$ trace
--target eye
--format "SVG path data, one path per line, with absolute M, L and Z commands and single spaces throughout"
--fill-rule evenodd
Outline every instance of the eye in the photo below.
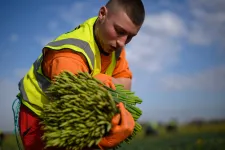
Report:
M 116 28 L 115 27 L 115 32 L 116 30 L 117 34 L 121 36 L 121 35 L 125 35 L 126 34 L 123 30 Z

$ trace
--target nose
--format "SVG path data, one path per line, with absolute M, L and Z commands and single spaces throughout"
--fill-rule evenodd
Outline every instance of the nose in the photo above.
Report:
M 122 36 L 124 37 L 119 37 L 121 38 L 117 39 L 117 46 L 120 47 L 124 47 L 126 43 L 127 39 L 127 36 Z

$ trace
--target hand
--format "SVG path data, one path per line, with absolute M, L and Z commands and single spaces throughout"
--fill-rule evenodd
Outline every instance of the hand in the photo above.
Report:
M 112 127 L 108 135 L 102 138 L 98 145 L 101 149 L 102 150 L 103 150 L 106 148 L 112 148 L 116 146 L 123 141 L 132 134 L 133 131 L 135 126 L 135 122 L 132 116 L 126 109 L 123 104 L 124 103 L 119 103 L 118 106 L 120 110 L 120 114 L 116 114 L 112 119 Z M 118 123 L 121 122 L 120 124 Z
M 115 86 L 112 81 L 112 77 L 105 74 L 100 73 L 94 76 L 94 78 L 95 78 L 102 82 L 102 83 L 108 87 L 109 87 L 115 90 L 116 89 Z

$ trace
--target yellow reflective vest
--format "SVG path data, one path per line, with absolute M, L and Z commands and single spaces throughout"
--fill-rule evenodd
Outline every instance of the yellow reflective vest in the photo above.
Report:
M 47 44 L 45 47 L 50 48 L 53 50 L 60 50 L 66 48 L 82 53 L 86 57 L 89 67 L 91 71 L 91 75 L 93 76 L 101 72 L 101 58 L 99 50 L 94 38 L 93 27 L 97 17 L 94 17 L 87 20 L 71 31 L 66 33 L 59 36 L 54 40 Z M 50 84 L 50 80 L 43 75 L 41 65 L 43 57 L 42 53 L 38 58 L 33 64 L 27 74 L 23 77 L 19 83 L 19 88 L 20 92 L 18 95 L 22 103 L 32 110 L 36 115 L 40 116 L 43 108 L 43 104 L 48 103 L 48 100 L 44 92 L 48 88 Z M 112 54 L 112 59 L 111 63 L 107 69 L 105 74 L 112 76 L 112 74 L 116 65 L 117 60 L 122 50 L 118 50 Z

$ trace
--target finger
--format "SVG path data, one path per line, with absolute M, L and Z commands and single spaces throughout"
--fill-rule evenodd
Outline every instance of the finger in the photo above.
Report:
M 121 117 L 120 115 L 121 119 L 121 126 L 127 124 L 127 120 L 128 118 L 126 108 L 125 108 L 123 103 L 121 101 L 118 105 L 120 112 Z
M 110 85 L 107 87 L 113 88 L 111 89 L 116 90 L 115 86 L 112 82 L 108 80 L 106 83 L 108 84 L 106 85 Z
M 112 82 L 111 87 L 113 90 L 116 90 L 116 88 L 114 84 Z
M 113 116 L 112 121 L 112 126 L 115 126 L 119 124 L 120 120 L 120 114 L 115 114 L 117 115 Z
M 124 110 L 126 114 L 127 117 L 131 119 L 129 120 L 134 120 L 134 119 L 131 113 L 125 108 L 125 110 Z
M 121 114 L 121 121 L 120 125 L 128 128 L 131 130 L 133 130 L 135 125 L 135 122 L 132 115 L 131 114 L 125 107 L 122 102 L 121 105 L 119 102 L 119 107 Z
M 105 82 L 104 85 L 110 88 L 110 86 L 108 82 Z
M 127 110 L 125 110 L 127 115 L 127 124 L 126 124 L 129 129 L 132 130 L 134 129 L 135 125 L 135 121 L 133 117 L 129 111 Z

